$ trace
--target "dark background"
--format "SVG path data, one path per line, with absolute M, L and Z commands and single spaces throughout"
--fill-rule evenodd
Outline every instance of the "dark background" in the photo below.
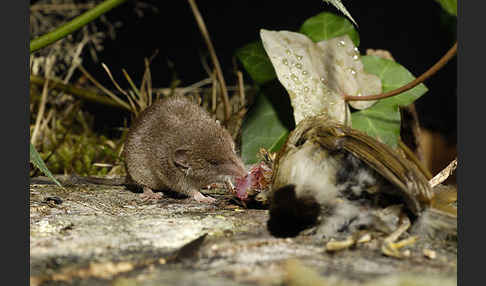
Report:
M 174 76 L 181 80 L 181 86 L 189 85 L 208 77 L 201 63 L 201 56 L 205 56 L 210 64 L 205 44 L 187 1 L 143 1 L 157 7 L 158 13 L 146 8 L 144 17 L 138 17 L 134 11 L 134 2 L 130 1 L 108 13 L 109 20 L 123 21 L 123 26 L 117 30 L 117 39 L 105 41 L 105 50 L 98 54 L 100 61 L 108 65 L 118 82 L 126 83 L 120 69 L 125 68 L 133 79 L 140 81 L 143 74 L 144 64 L 143 57 L 150 57 L 158 49 L 158 54 L 151 64 L 153 87 L 168 87 Z M 420 1 L 342 1 L 359 26 L 360 42 L 359 50 L 364 54 L 367 48 L 385 49 L 391 52 L 396 61 L 403 65 L 417 77 L 436 62 L 453 45 L 456 35 L 455 18 L 449 15 L 433 0 Z M 336 9 L 320 0 L 306 1 L 197 1 L 201 13 L 205 21 L 223 70 L 226 81 L 230 84 L 235 82 L 233 59 L 236 49 L 248 43 L 259 39 L 259 29 L 297 31 L 305 20 L 323 11 L 330 11 L 341 15 Z M 425 83 L 429 90 L 416 104 L 422 126 L 442 133 L 452 141 L 456 142 L 456 108 L 457 62 L 456 58 Z M 100 64 L 92 62 L 90 57 L 86 55 L 84 65 L 98 80 L 108 87 L 112 85 Z M 97 121 L 106 124 L 119 124 L 119 118 L 104 112 L 109 118 L 98 117 Z M 104 107 L 89 106 L 95 111 Z M 246 76 L 246 83 L 251 80 Z

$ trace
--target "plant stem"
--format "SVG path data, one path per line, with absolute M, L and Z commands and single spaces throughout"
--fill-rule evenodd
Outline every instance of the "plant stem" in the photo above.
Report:
M 47 79 L 46 79 L 43 84 L 41 99 L 35 123 L 34 129 L 32 133 L 31 140 L 31 144 L 35 146 L 36 141 L 40 128 L 41 122 L 43 118 L 47 99 L 48 89 L 49 80 Z M 48 73 L 47 71 L 46 74 Z
M 431 68 L 425 72 L 420 76 L 411 82 L 399 88 L 382 94 L 366 96 L 352 96 L 344 95 L 344 99 L 347 101 L 365 101 L 383 99 L 389 97 L 391 97 L 411 89 L 418 85 L 434 74 L 439 70 L 456 54 L 457 50 L 457 41 L 452 48 L 435 64 Z
M 432 186 L 430 187 L 434 187 L 443 182 L 454 172 L 457 167 L 457 156 L 450 164 L 429 181 L 429 184 Z
M 127 1 L 125 0 L 106 0 L 95 7 L 75 18 L 69 22 L 48 33 L 37 38 L 31 41 L 30 46 L 30 53 L 31 53 L 57 41 L 79 29 L 115 7 Z
M 205 24 L 203 19 L 194 0 L 188 0 L 197 23 L 206 42 L 214 66 L 216 70 L 216 75 L 219 81 L 221 86 L 222 96 L 224 108 L 224 118 L 226 122 L 231 114 L 231 107 L 229 101 L 228 94 L 221 67 L 217 58 L 216 53 Z
M 66 84 L 54 79 L 49 79 L 49 87 L 53 89 L 60 90 L 67 93 L 77 96 L 86 100 L 114 107 L 131 110 L 125 106 L 123 106 L 111 99 L 94 92 L 72 86 L 73 85 Z M 30 83 L 39 85 L 43 85 L 46 79 L 37 76 L 31 75 L 30 78 Z

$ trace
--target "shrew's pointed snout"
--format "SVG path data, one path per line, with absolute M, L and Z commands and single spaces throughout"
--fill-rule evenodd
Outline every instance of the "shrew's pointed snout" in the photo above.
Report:
M 247 173 L 246 169 L 243 163 L 239 157 L 235 156 L 234 157 L 230 159 L 230 164 L 228 164 L 228 171 L 229 171 L 228 175 L 231 175 L 237 177 L 242 177 L 246 175 Z

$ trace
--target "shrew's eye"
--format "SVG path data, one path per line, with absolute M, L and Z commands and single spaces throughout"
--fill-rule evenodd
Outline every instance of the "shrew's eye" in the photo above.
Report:
M 208 162 L 212 165 L 218 165 L 219 163 L 217 160 L 213 159 L 209 159 Z

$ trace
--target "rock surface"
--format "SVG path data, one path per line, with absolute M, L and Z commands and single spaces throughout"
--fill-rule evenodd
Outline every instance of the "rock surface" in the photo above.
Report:
M 326 252 L 323 242 L 317 242 L 305 234 L 291 239 L 273 238 L 266 229 L 268 210 L 248 209 L 237 206 L 225 196 L 217 193 L 212 195 L 219 200 L 215 205 L 201 204 L 191 200 L 166 197 L 156 202 L 143 203 L 138 194 L 128 191 L 122 187 L 80 185 L 64 189 L 51 185 L 30 185 L 30 275 L 31 285 L 281 285 L 355 285 L 362 283 L 369 285 L 438 285 L 456 285 L 457 267 L 457 244 L 421 241 L 409 247 L 411 256 L 400 259 L 385 256 L 381 253 L 378 238 L 350 249 L 332 253 Z M 424 256 L 423 249 L 431 249 L 437 254 L 433 259 Z

